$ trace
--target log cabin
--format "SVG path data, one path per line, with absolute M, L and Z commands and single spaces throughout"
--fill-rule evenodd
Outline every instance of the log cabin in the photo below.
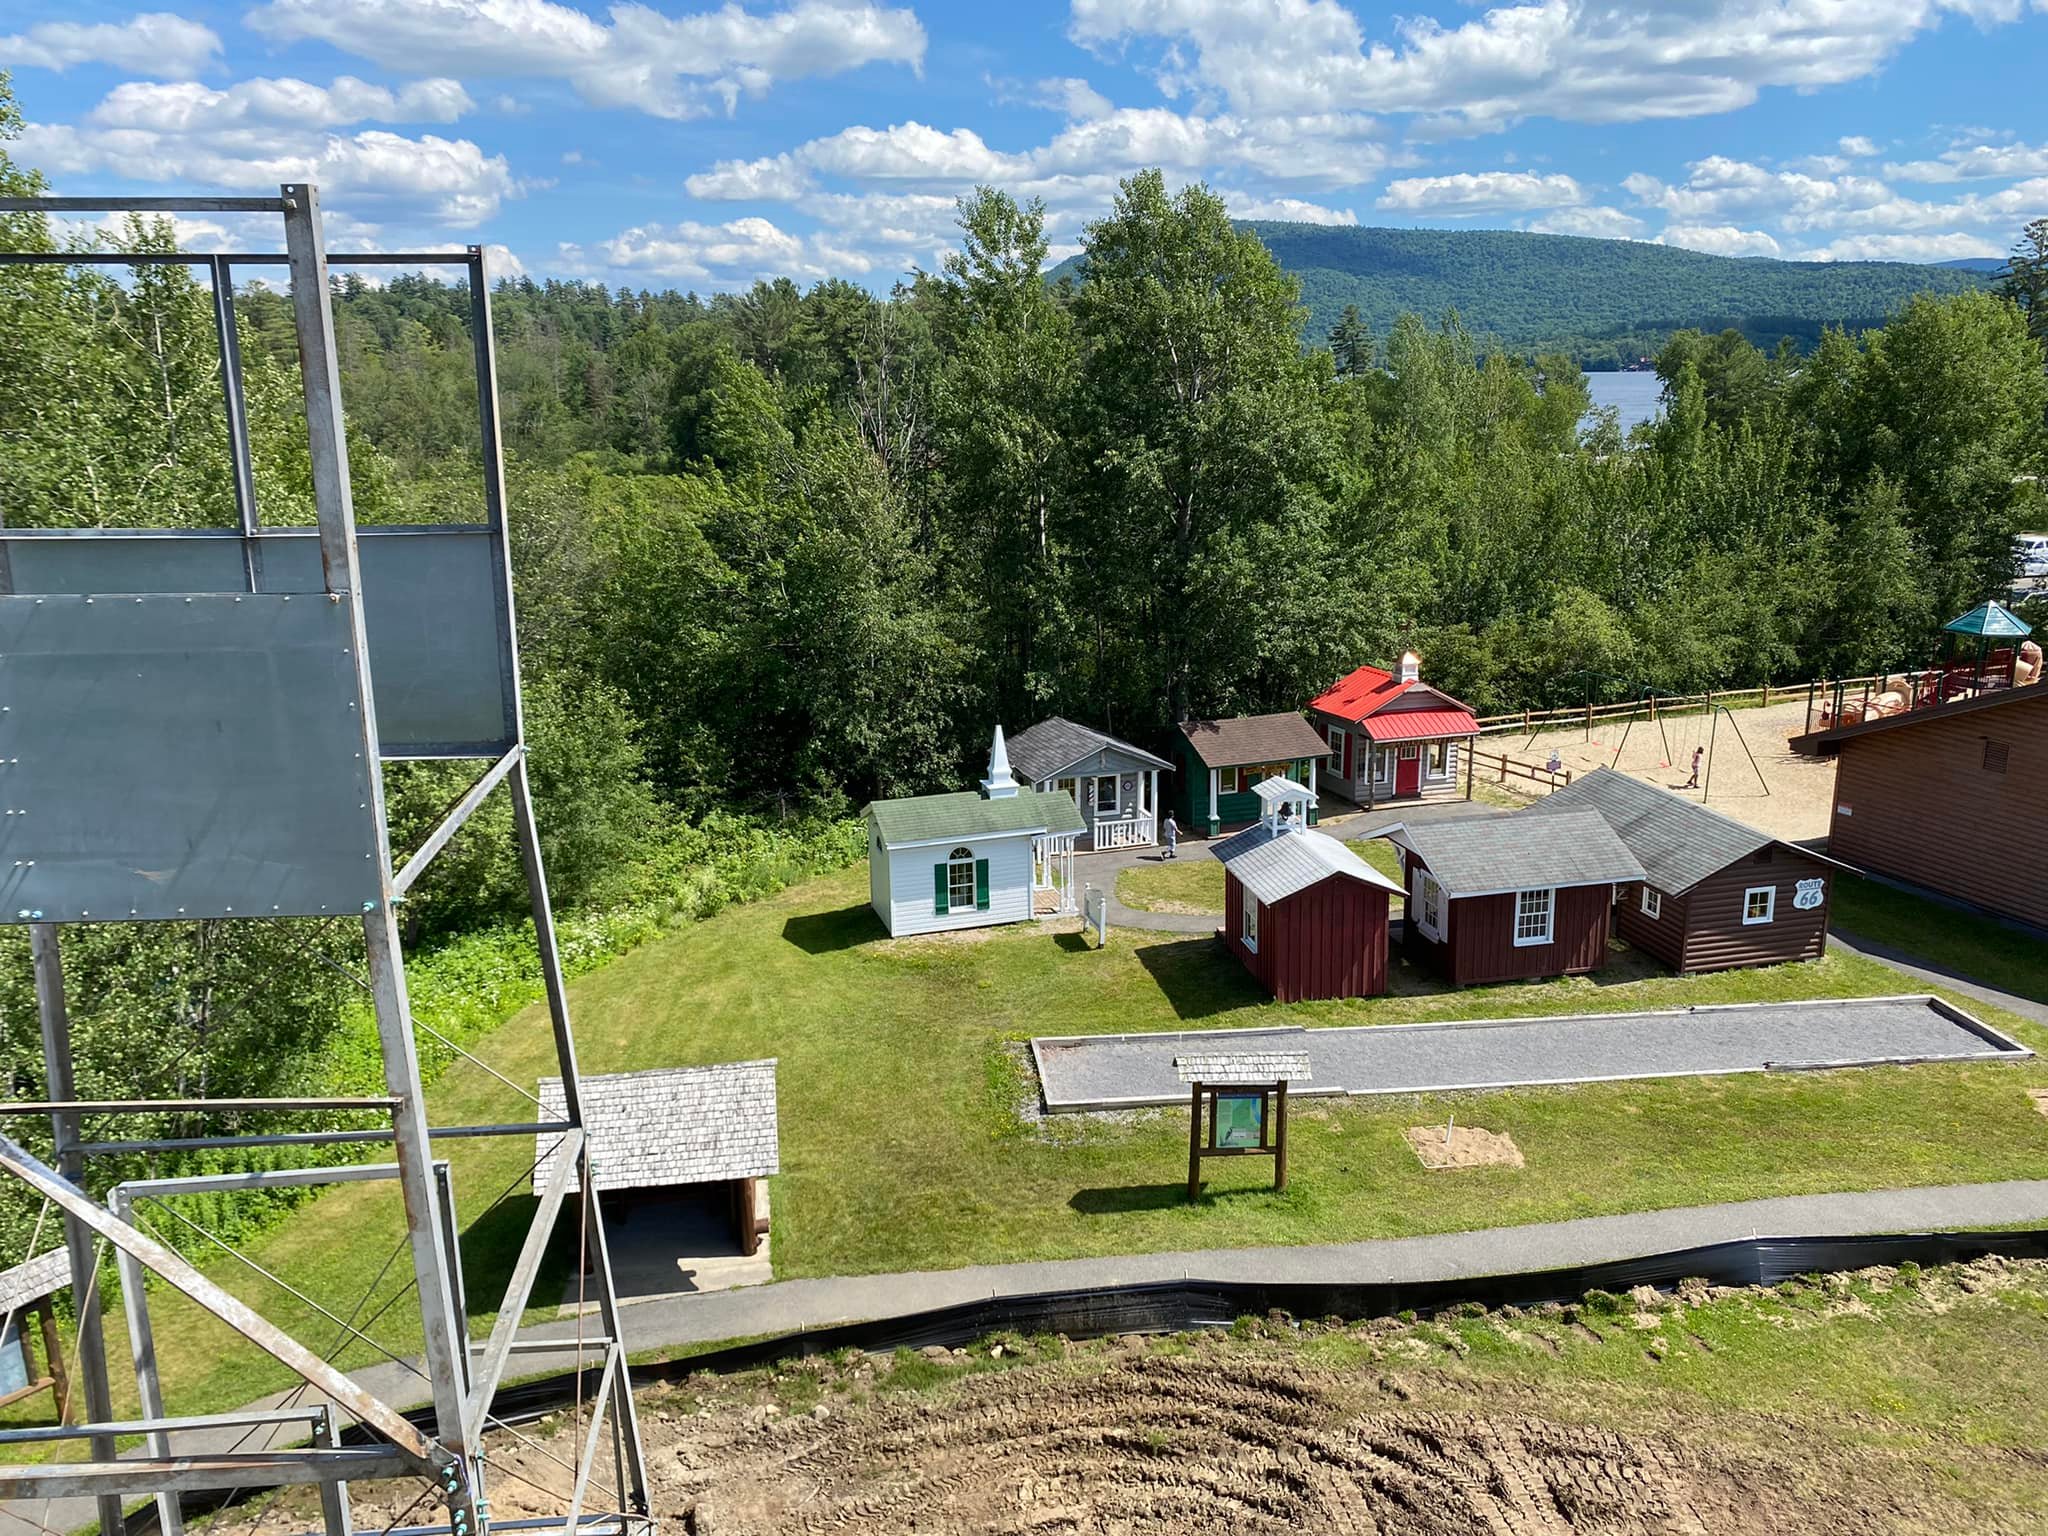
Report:
M 1680 974 L 1820 958 L 1826 947 L 1832 877 L 1837 861 L 1747 826 L 1674 792 L 1601 766 L 1517 814 L 1522 817 L 1599 814 L 1644 868 L 1644 880 L 1619 892 L 1615 912 L 1616 932 L 1625 942 L 1658 958 Z

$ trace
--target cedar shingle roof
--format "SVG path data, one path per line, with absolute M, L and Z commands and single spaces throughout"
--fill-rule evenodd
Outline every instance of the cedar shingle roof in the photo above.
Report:
M 1458 898 L 1548 887 L 1565 887 L 1643 880 L 1643 866 L 1598 813 L 1581 810 L 1531 818 L 1525 814 L 1480 816 L 1389 827 L 1380 834 L 1418 854 L 1450 897 Z
M 1326 834 L 1311 830 L 1291 829 L 1274 833 L 1261 822 L 1216 844 L 1213 853 L 1259 902 L 1276 903 L 1331 877 L 1339 874 L 1399 895 L 1404 889 L 1361 858 L 1354 850 Z
M 1168 771 L 1174 766 L 1164 759 L 1106 733 L 1055 716 L 1034 725 L 1008 742 L 1008 754 L 1015 774 L 1034 783 L 1047 780 L 1104 750 L 1120 752 L 1151 768 Z
M 1328 741 L 1298 713 L 1292 712 L 1217 720 L 1181 722 L 1180 728 L 1204 766 L 1220 768 L 1328 756 Z
M 1702 880 L 1780 840 L 1672 792 L 1602 766 L 1518 813 L 1518 817 L 1594 812 L 1602 817 L 1641 863 L 1650 884 L 1673 895 L 1683 894 Z
M 767 1176 L 780 1171 L 775 1059 L 583 1077 L 581 1081 L 584 1119 L 599 1191 L 669 1186 Z M 562 1137 L 544 1134 L 536 1137 L 535 1189 L 546 1186 Z M 567 1114 L 560 1078 L 542 1078 L 537 1089 L 545 1115 L 556 1120 Z M 581 1187 L 573 1175 L 570 1188 Z
M 1290 1082 L 1304 1082 L 1312 1080 L 1308 1054 L 1304 1051 L 1259 1053 L 1249 1052 L 1209 1051 L 1175 1055 L 1174 1062 L 1180 1081 L 1230 1085 L 1274 1082 L 1284 1079 Z
M 0 1273 L 0 1314 L 10 1313 L 69 1285 L 70 1272 L 67 1254 L 63 1248 L 55 1248 Z
M 990 800 L 973 791 L 874 801 L 862 813 L 872 818 L 886 848 L 925 841 L 1026 833 L 1079 833 L 1086 829 L 1072 795 L 1062 790 L 1039 792 L 1025 788 L 1012 797 Z

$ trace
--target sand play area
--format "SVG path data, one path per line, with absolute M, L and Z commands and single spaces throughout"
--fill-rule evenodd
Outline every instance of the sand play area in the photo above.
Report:
M 1709 807 L 1790 842 L 1826 836 L 1829 828 L 1835 769 L 1833 761 L 1803 758 L 1793 753 L 1787 743 L 1807 725 L 1804 693 L 1766 708 L 1731 709 L 1711 727 L 1711 774 L 1703 761 L 1702 781 Z M 1661 716 L 1653 723 L 1645 709 L 1631 721 L 1624 716 L 1594 721 L 1589 733 L 1583 724 L 1529 734 L 1499 731 L 1481 739 L 1480 750 L 1541 766 L 1555 749 L 1564 767 L 1576 774 L 1605 765 L 1665 788 L 1700 799 L 1701 790 L 1683 790 L 1694 748 L 1709 745 L 1710 725 L 1703 712 Z M 1541 794 L 1541 788 L 1511 777 L 1495 788 Z

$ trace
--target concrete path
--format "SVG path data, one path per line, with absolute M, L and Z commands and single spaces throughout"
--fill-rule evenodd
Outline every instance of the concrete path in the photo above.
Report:
M 2048 1004 L 1992 987 L 1949 968 L 1834 927 L 1829 936 L 1829 946 L 1877 960 L 1925 983 L 1940 986 L 2005 1009 L 2038 1024 L 2048 1025 Z M 2032 942 L 2016 932 L 2013 941 L 2017 944 Z
M 1523 1273 L 1619 1259 L 1757 1236 L 1838 1236 L 1965 1229 L 2048 1221 L 2048 1179 L 1777 1198 L 1438 1235 L 1314 1246 L 1250 1248 L 968 1267 L 952 1270 L 786 1281 L 758 1287 L 637 1302 L 623 1312 L 626 1343 L 634 1353 L 884 1318 L 993 1297 L 1181 1279 L 1378 1283 Z M 90 1499 L 0 1503 L 0 1534 L 76 1531 L 96 1518 Z M 392 1405 L 407 1409 L 425 1401 L 424 1383 L 409 1363 L 369 1367 L 354 1373 L 359 1381 Z M 263 1448 L 264 1435 L 211 1431 L 179 1433 L 173 1447 L 183 1453 Z M 567 1370 L 576 1358 L 567 1352 L 521 1355 L 521 1375 Z M 573 1340 L 580 1325 L 572 1318 L 522 1329 L 523 1341 Z M 276 1406 L 284 1397 L 275 1394 L 250 1407 Z

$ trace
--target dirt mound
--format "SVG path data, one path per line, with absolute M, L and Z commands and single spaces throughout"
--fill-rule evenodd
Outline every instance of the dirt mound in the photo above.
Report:
M 1527 1419 L 1356 1410 L 1347 1403 L 1358 1384 L 1269 1361 L 1140 1356 L 1090 1376 L 1033 1367 L 963 1382 L 945 1403 L 886 1398 L 846 1416 L 686 1419 L 654 1430 L 657 1504 L 668 1529 L 720 1534 L 780 1531 L 1022 1533 L 1367 1532 L 1383 1536 L 1554 1536 L 1593 1531 L 1623 1536 L 1785 1529 L 1800 1522 L 1737 1475 L 1673 1443 Z

